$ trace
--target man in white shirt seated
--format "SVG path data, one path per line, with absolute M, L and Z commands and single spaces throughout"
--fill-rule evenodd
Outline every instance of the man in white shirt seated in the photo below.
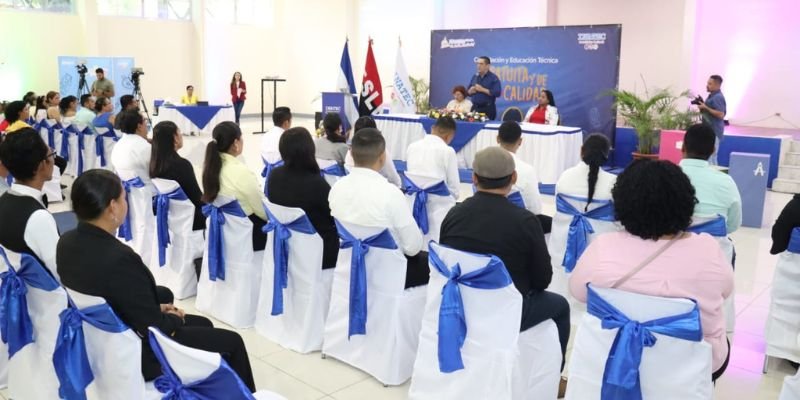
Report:
M 120 113 L 116 121 L 123 135 L 114 147 L 111 156 L 111 164 L 117 172 L 124 171 L 128 173 L 134 173 L 146 184 L 150 184 L 150 176 L 149 172 L 151 155 L 151 146 L 147 139 L 147 128 L 144 119 L 137 110 L 128 110 Z
M 379 172 L 383 176 L 392 184 L 398 187 L 398 188 L 402 186 L 402 182 L 394 164 L 393 160 L 389 159 L 387 161 Z M 373 118 L 369 116 L 363 116 L 358 118 L 354 124 L 353 131 L 354 133 L 365 128 L 373 128 L 377 129 L 377 126 Z M 354 163 L 352 155 L 352 151 L 348 151 L 345 158 L 345 165 L 348 170 L 354 167 Z M 387 157 L 391 153 L 387 147 L 385 150 Z
M 292 119 L 291 111 L 289 107 L 282 106 L 276 108 L 272 114 L 272 118 L 274 125 L 270 130 L 266 132 L 262 138 L 261 145 L 261 154 L 262 160 L 272 163 L 278 162 L 281 158 L 279 150 L 279 143 L 282 133 L 291 127 Z
M 552 218 L 542 214 L 542 209 L 539 186 L 538 174 L 534 167 L 524 161 L 515 154 L 522 144 L 522 131 L 520 125 L 514 121 L 505 121 L 501 125 L 498 131 L 497 142 L 501 147 L 510 153 L 514 161 L 517 174 L 517 180 L 514 188 L 520 191 L 526 209 L 537 216 L 544 232 L 549 234 L 552 224 Z
M 365 128 L 356 132 L 352 140 L 351 152 L 355 165 L 347 176 L 339 180 L 332 188 L 328 197 L 332 216 L 342 222 L 371 227 L 388 228 L 397 244 L 408 259 L 405 287 L 409 288 L 428 284 L 429 270 L 427 262 L 427 252 L 421 251 L 423 247 L 423 236 L 414 219 L 403 194 L 398 188 L 387 181 L 379 172 L 386 162 L 385 141 L 380 132 L 373 128 Z
M 419 140 L 410 144 L 407 150 L 407 173 L 443 180 L 448 188 L 452 197 L 458 200 L 460 183 L 457 158 L 455 150 L 448 145 L 454 138 L 456 131 L 456 123 L 450 116 L 444 116 L 437 119 L 433 126 L 430 134 Z

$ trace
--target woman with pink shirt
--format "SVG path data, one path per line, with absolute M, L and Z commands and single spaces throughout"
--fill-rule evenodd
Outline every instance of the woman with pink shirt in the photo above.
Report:
M 632 163 L 618 178 L 612 192 L 616 215 L 625 231 L 602 234 L 594 239 L 580 258 L 570 278 L 570 291 L 576 299 L 585 303 L 587 298 L 587 283 L 600 287 L 611 287 L 626 274 L 661 249 L 672 239 L 676 239 L 673 244 L 617 288 L 626 291 L 655 296 L 694 299 L 699 307 L 704 338 L 712 347 L 712 380 L 719 378 L 727 367 L 730 349 L 726 336 L 723 302 L 733 291 L 733 270 L 715 239 L 711 235 L 687 233 L 696 202 L 695 191 L 688 178 L 679 167 L 669 162 L 644 160 Z

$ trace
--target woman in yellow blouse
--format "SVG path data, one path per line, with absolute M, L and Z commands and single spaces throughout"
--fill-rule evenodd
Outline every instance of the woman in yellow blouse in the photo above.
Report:
M 182 96 L 181 100 L 181 104 L 186 105 L 196 105 L 198 101 L 197 96 L 193 94 L 194 88 L 190 85 L 186 87 L 186 94 Z

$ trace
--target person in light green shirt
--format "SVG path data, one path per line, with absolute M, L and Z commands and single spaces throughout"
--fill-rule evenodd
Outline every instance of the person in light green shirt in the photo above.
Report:
M 718 214 L 726 218 L 727 231 L 729 235 L 741 226 L 742 213 L 741 196 L 734 180 L 727 174 L 711 166 L 708 161 L 715 150 L 715 143 L 716 137 L 712 128 L 704 124 L 697 124 L 690 127 L 686 132 L 683 143 L 683 159 L 680 163 L 680 167 L 689 178 L 695 189 L 698 202 L 695 207 L 694 216 L 712 216 Z
M 88 94 L 83 94 L 80 99 L 81 107 L 77 112 L 73 121 L 86 126 L 92 126 L 92 123 L 96 116 L 95 111 L 94 113 L 95 100 L 93 96 Z

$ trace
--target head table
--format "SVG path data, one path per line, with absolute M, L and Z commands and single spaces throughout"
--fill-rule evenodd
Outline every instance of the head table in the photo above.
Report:
M 152 117 L 154 125 L 161 121 L 171 121 L 175 123 L 183 134 L 196 133 L 206 133 L 210 134 L 214 127 L 221 122 L 226 121 L 234 121 L 234 114 L 233 107 L 229 105 L 188 106 L 180 105 L 160 105 L 158 115 Z

